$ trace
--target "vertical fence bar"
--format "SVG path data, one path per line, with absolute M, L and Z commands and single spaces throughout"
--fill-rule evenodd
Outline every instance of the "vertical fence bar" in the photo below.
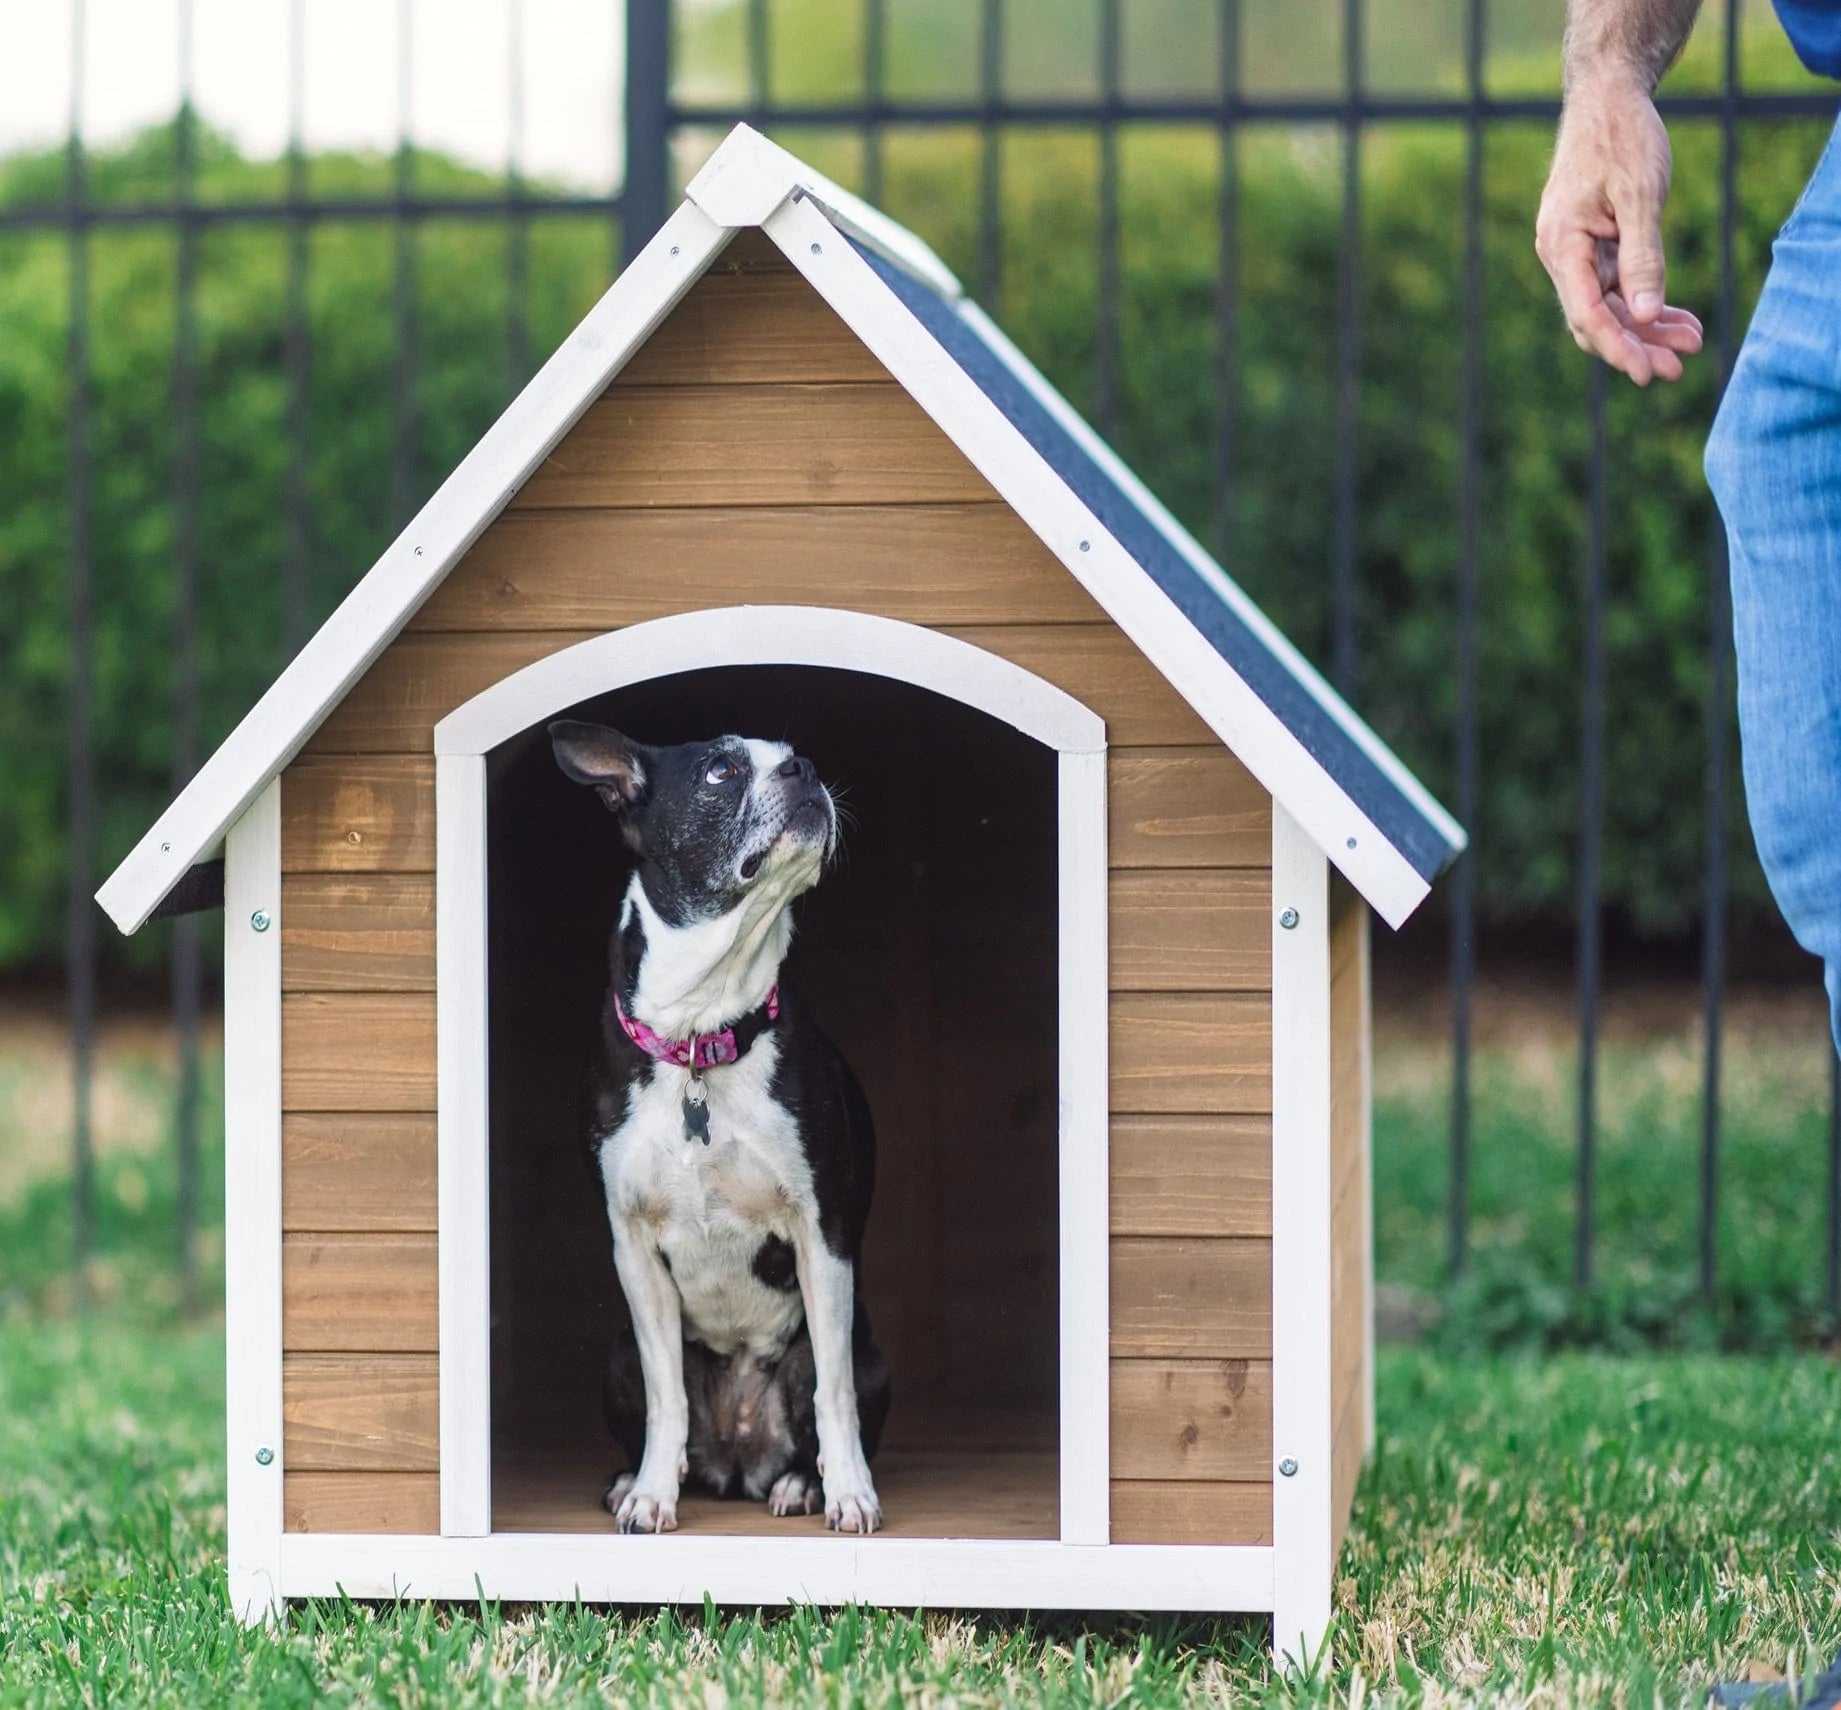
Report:
M 1239 341 L 1239 158 L 1238 139 L 1241 33 L 1240 0 L 1219 0 L 1218 79 L 1220 108 L 1218 161 L 1217 354 L 1218 369 L 1215 477 L 1216 550 L 1223 564 L 1232 564 Z
M 625 10 L 625 128 L 624 173 L 619 215 L 624 259 L 629 263 L 666 221 L 669 171 L 670 0 L 628 0 Z
M 886 100 L 886 0 L 864 0 L 864 94 L 867 119 L 863 135 L 864 198 L 873 205 L 879 205 L 883 194 L 884 162 L 884 138 L 883 119 Z
M 1119 377 L 1118 324 L 1120 288 L 1119 222 L 1119 177 L 1117 117 L 1121 86 L 1119 0 L 1099 0 L 1099 72 L 1101 93 L 1097 267 L 1097 311 L 1095 381 L 1095 423 L 1102 437 L 1111 438 L 1117 422 Z
M 1716 1297 L 1722 1060 L 1728 866 L 1726 834 L 1731 631 L 1726 535 L 1715 507 L 1709 543 L 1709 634 L 1702 963 L 1704 1023 L 1698 1282 L 1702 1302 L 1710 1308 Z M 1721 150 L 1718 302 L 1715 339 L 1719 389 L 1723 390 L 1733 360 L 1736 311 L 1734 236 L 1736 201 L 1739 0 L 1727 0 L 1720 123 Z
M 1485 17 L 1484 0 L 1467 0 L 1465 53 L 1468 108 L 1465 120 L 1464 254 L 1462 288 L 1462 338 L 1459 411 L 1461 449 L 1454 669 L 1456 811 L 1474 840 L 1452 872 L 1450 951 L 1452 1088 L 1448 1268 L 1453 1278 L 1462 1274 L 1467 1264 L 1470 1204 L 1471 1040 L 1476 918 L 1476 858 L 1474 848 L 1479 790 L 1477 675 L 1478 567 L 1481 467 L 1483 328 L 1483 201 L 1484 137 L 1482 109 Z
M 1356 626 L 1356 572 L 1358 517 L 1357 419 L 1359 407 L 1361 195 L 1361 106 L 1363 81 L 1362 0 L 1343 0 L 1345 99 L 1342 143 L 1343 189 L 1338 271 L 1334 531 L 1332 562 L 1332 675 L 1343 694 L 1354 693 L 1357 669 Z
M 72 1254 L 75 1295 L 80 1310 L 89 1309 L 94 1220 L 94 1164 L 91 1102 L 96 1000 L 96 942 L 91 897 L 94 862 L 94 753 L 93 724 L 89 301 L 86 161 L 82 134 L 86 20 L 84 0 L 72 0 L 72 84 L 66 167 L 68 234 L 67 291 L 67 450 L 69 674 L 65 709 L 68 771 L 66 972 L 73 1083 L 73 1161 Z
M 1601 870 L 1604 713 L 1604 621 L 1606 598 L 1605 492 L 1606 480 L 1605 404 L 1607 367 L 1594 359 L 1589 378 L 1590 445 L 1588 479 L 1588 537 L 1585 572 L 1584 655 L 1581 730 L 1580 831 L 1577 902 L 1577 987 L 1579 1032 L 1577 1188 L 1574 1277 L 1579 1290 L 1590 1288 L 1594 1273 L 1596 1117 L 1596 1078 L 1601 965 L 1600 878 Z
M 522 0 L 507 0 L 507 28 L 508 129 L 507 142 L 507 193 L 513 203 L 507 225 L 506 280 L 507 399 L 517 396 L 530 374 L 528 273 L 529 219 L 522 205 L 526 187 L 522 167 L 525 92 L 523 16 Z
M 286 389 L 284 498 L 286 542 L 281 581 L 284 650 L 290 660 L 306 639 L 310 583 L 309 440 L 310 328 L 308 298 L 309 237 L 306 158 L 304 146 L 305 0 L 291 0 L 289 20 L 289 113 L 284 350 Z
M 417 378 L 417 226 L 409 208 L 414 186 L 413 114 L 413 21 L 415 0 L 398 0 L 399 139 L 395 158 L 393 228 L 395 245 L 393 279 L 392 441 L 390 467 L 390 525 L 393 533 L 405 526 L 416 508 Z
M 197 593 L 200 436 L 196 302 L 199 230 L 193 208 L 196 168 L 196 119 L 192 87 L 194 8 L 191 0 L 178 0 L 180 105 L 175 132 L 175 200 L 178 214 L 172 387 L 175 425 L 173 473 L 174 558 L 173 684 L 171 782 L 175 795 L 189 782 L 197 764 L 198 728 Z M 184 914 L 173 923 L 171 986 L 178 1073 L 174 1107 L 176 1184 L 175 1239 L 181 1309 L 189 1316 L 197 1307 L 196 1229 L 198 1202 L 199 1036 L 201 971 L 199 925 L 196 914 Z
M 1002 282 L 1001 171 L 1001 135 L 998 119 L 998 105 L 1001 94 L 1003 42 L 1003 0 L 982 0 L 980 19 L 979 78 L 982 112 L 980 134 L 980 191 L 977 260 L 977 296 L 982 307 L 995 314 Z
M 767 0 L 748 0 L 746 17 L 747 29 L 747 53 L 748 101 L 751 122 L 756 128 L 765 129 L 769 122 L 770 80 L 770 48 Z

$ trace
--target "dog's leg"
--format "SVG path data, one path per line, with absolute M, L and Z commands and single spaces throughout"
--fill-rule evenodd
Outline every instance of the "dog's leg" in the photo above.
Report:
M 647 1225 L 626 1221 L 615 1228 L 616 1271 L 629 1307 L 645 1385 L 645 1447 L 631 1487 L 618 1499 L 614 1517 L 621 1532 L 667 1532 L 677 1528 L 676 1502 L 687 1467 L 688 1405 L 684 1382 L 681 1312 L 678 1292 Z
M 882 1516 L 861 1441 L 853 1359 L 854 1281 L 852 1265 L 829 1250 L 815 1224 L 801 1230 L 795 1246 L 815 1370 L 814 1405 L 818 1444 L 818 1467 L 823 1483 L 827 1523 L 836 1530 L 866 1534 L 879 1528 Z
M 611 1475 L 603 1496 L 603 1505 L 610 1514 L 618 1514 L 621 1503 L 632 1489 L 645 1445 L 645 1384 L 636 1340 L 630 1325 L 621 1328 L 610 1351 L 603 1384 L 603 1410 L 607 1427 L 625 1460 L 625 1467 Z

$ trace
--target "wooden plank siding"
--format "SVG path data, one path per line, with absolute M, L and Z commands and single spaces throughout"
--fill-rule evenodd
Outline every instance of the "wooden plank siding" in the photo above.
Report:
M 508 673 L 593 634 L 689 609 L 761 602 L 844 606 L 944 630 L 1048 678 L 1105 718 L 1110 746 L 1113 1534 L 1121 1542 L 1268 1543 L 1271 1537 L 1270 803 L 1263 790 L 816 296 L 757 241 L 737 239 L 322 725 L 283 777 L 283 884 L 286 1524 L 290 1530 L 435 1530 L 434 1287 L 433 724 Z
M 1356 1483 L 1367 1450 L 1370 1338 L 1369 1195 L 1371 1191 L 1369 1077 L 1369 909 L 1340 878 L 1336 886 L 1331 939 L 1331 1106 L 1332 1252 L 1331 1298 L 1332 1496 L 1337 1548 L 1346 1532 Z

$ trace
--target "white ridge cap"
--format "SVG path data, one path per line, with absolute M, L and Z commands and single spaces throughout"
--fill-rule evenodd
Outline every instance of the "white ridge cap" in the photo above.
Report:
M 687 186 L 686 197 L 720 224 L 738 227 L 761 225 L 783 201 L 803 193 L 814 201 L 846 236 L 860 243 L 948 299 L 956 302 L 964 296 L 961 282 L 922 239 L 745 124 L 737 124 Z

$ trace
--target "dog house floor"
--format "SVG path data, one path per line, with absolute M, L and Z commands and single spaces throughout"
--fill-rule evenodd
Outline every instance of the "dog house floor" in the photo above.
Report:
M 913 1538 L 1053 1539 L 1059 1535 L 1057 1455 L 1051 1439 L 1038 1432 L 942 1429 L 907 1433 L 885 1444 L 872 1463 L 887 1536 Z M 599 1501 L 611 1462 L 607 1450 L 528 1450 L 494 1459 L 493 1529 L 497 1532 L 611 1532 L 613 1523 Z M 826 1532 L 823 1516 L 773 1517 L 761 1501 L 715 1499 L 688 1493 L 679 1502 L 679 1532 L 708 1535 L 773 1536 Z

